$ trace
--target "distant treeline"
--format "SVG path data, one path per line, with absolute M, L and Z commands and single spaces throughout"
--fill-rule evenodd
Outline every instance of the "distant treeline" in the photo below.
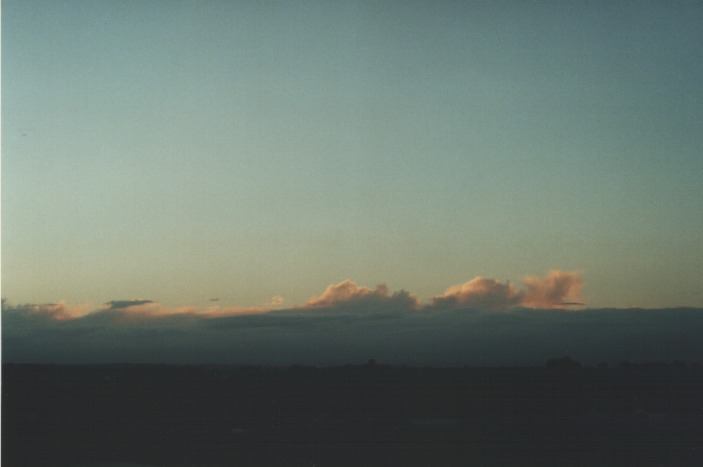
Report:
M 361 364 L 349 364 L 333 366 L 322 366 L 298 364 L 288 365 L 234 364 L 169 364 L 124 362 L 118 363 L 89 364 L 19 363 L 7 362 L 2 364 L 4 368 L 19 368 L 70 371 L 135 371 L 142 369 L 159 374 L 172 371 L 193 371 L 197 373 L 208 372 L 240 372 L 245 373 L 257 371 L 296 372 L 330 371 L 389 370 L 403 371 L 416 370 L 448 370 L 452 371 L 469 370 L 514 369 L 537 369 L 541 367 L 529 366 L 483 366 L 477 367 L 469 366 L 455 367 L 424 365 L 419 366 L 386 364 L 379 363 L 374 359 L 370 359 L 366 362 Z M 544 368 L 616 369 L 643 368 L 663 369 L 667 368 L 678 369 L 702 369 L 703 365 L 697 362 L 689 362 L 681 360 L 665 361 L 645 361 L 641 362 L 625 360 L 612 364 L 603 360 L 596 364 L 584 364 L 573 359 L 569 355 L 546 360 Z
M 699 363 L 690 363 L 679 360 L 675 360 L 671 362 L 661 361 L 641 362 L 633 362 L 627 360 L 617 363 L 616 368 L 628 369 L 635 368 L 642 368 L 663 369 L 670 368 L 674 369 L 695 368 L 703 368 Z M 588 369 L 594 366 L 584 365 L 572 359 L 568 356 L 551 359 L 546 362 L 545 367 L 550 368 L 583 368 Z M 599 362 L 595 367 L 599 369 L 604 369 L 609 367 L 608 362 Z

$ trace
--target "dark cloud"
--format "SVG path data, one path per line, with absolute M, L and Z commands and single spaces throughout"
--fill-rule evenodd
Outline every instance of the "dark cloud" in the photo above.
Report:
M 280 310 L 268 313 L 219 316 L 191 313 L 145 316 L 122 309 L 108 309 L 70 319 L 59 319 L 27 309 L 8 308 L 3 313 L 2 340 L 4 362 L 98 363 L 110 362 L 273 364 L 281 365 L 300 364 L 329 365 L 363 362 L 372 357 L 383 363 L 443 366 L 541 365 L 551 357 L 567 355 L 585 363 L 630 361 L 677 360 L 703 362 L 703 309 L 633 310 L 596 310 L 572 311 L 517 308 L 509 311 L 482 311 L 469 308 L 429 309 L 371 313 L 363 303 L 358 308 L 345 303 L 343 308 L 335 307 Z
M 105 303 L 112 309 L 118 309 L 125 308 L 147 304 L 154 303 L 150 300 L 142 300 L 136 299 L 138 300 L 120 300 L 112 301 Z

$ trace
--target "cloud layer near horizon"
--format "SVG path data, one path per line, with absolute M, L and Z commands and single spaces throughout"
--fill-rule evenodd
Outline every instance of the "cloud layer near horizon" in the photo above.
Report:
M 703 309 L 651 310 L 600 310 L 564 311 L 565 304 L 579 301 L 582 282 L 579 274 L 553 270 L 544 277 L 524 277 L 523 288 L 482 277 L 451 287 L 425 304 L 405 290 L 391 293 L 385 284 L 370 290 L 347 280 L 331 286 L 301 306 L 284 309 L 220 307 L 170 307 L 147 300 L 115 300 L 95 309 L 87 306 L 66 304 L 3 306 L 3 361 L 10 362 L 98 363 L 103 362 L 309 364 L 323 365 L 362 362 L 371 357 L 387 363 L 446 365 L 485 365 L 542 364 L 545 359 L 566 354 L 585 361 L 642 360 L 703 360 L 703 344 L 699 338 L 703 328 Z
M 354 307 L 360 310 L 386 310 L 427 311 L 466 308 L 484 311 L 504 311 L 518 307 L 549 309 L 564 308 L 565 304 L 580 300 L 582 281 L 580 273 L 552 270 L 544 277 L 528 276 L 523 279 L 524 289 L 520 290 L 511 284 L 479 276 L 465 283 L 449 287 L 443 294 L 433 297 L 429 304 L 424 304 L 413 294 L 404 290 L 391 293 L 386 284 L 380 284 L 373 289 L 358 285 L 348 279 L 327 287 L 323 293 L 308 300 L 304 305 L 287 308 L 293 310 Z M 13 308 L 59 320 L 80 318 L 90 314 L 121 310 L 133 316 L 142 315 L 146 317 L 189 314 L 206 317 L 265 313 L 280 309 L 280 297 L 275 297 L 271 303 L 262 307 L 222 307 L 215 305 L 205 308 L 198 308 L 189 306 L 171 307 L 149 300 L 139 299 L 110 301 L 96 308 L 86 304 L 72 305 L 62 302 L 47 304 L 20 305 Z

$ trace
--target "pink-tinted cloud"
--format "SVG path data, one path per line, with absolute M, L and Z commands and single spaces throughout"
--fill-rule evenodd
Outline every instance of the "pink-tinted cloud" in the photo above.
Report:
M 565 304 L 579 302 L 582 285 L 582 280 L 579 272 L 568 272 L 553 270 L 543 277 L 530 276 L 523 278 L 524 289 L 519 289 L 509 283 L 503 283 L 497 280 L 481 277 L 477 277 L 466 283 L 451 287 L 442 294 L 433 298 L 431 306 L 437 308 L 456 308 L 463 307 L 489 311 L 495 311 L 506 310 L 517 307 L 544 308 L 544 309 L 563 308 Z
M 503 283 L 497 280 L 481 277 L 479 276 L 466 283 L 453 286 L 447 289 L 444 294 L 434 297 L 432 301 L 432 306 L 438 308 L 456 308 L 460 307 L 473 308 L 490 311 L 497 311 L 512 308 L 521 304 L 523 293 L 509 283 Z
M 350 280 L 345 280 L 340 283 L 328 286 L 322 295 L 310 299 L 304 306 L 304 308 L 329 307 L 364 304 L 371 305 L 371 304 L 398 305 L 411 309 L 415 309 L 420 305 L 415 296 L 403 290 L 390 294 L 387 285 L 383 284 L 378 285 L 375 289 L 359 286 Z
M 561 308 L 568 303 L 574 304 L 581 302 L 580 295 L 583 283 L 580 273 L 576 272 L 566 272 L 557 270 L 553 270 L 543 277 L 528 276 L 523 279 L 526 289 L 521 305 L 534 308 Z
M 211 307 L 204 310 L 193 309 L 191 313 L 198 316 L 211 317 L 218 317 L 233 316 L 248 315 L 263 314 L 272 311 L 272 309 L 267 307 Z
M 305 305 L 310 307 L 317 306 L 331 306 L 366 299 L 370 297 L 378 297 L 383 298 L 388 296 L 388 287 L 382 284 L 377 286 L 375 290 L 370 289 L 366 287 L 360 287 L 350 280 L 345 280 L 335 284 L 328 286 L 322 295 L 310 299 Z
M 81 304 L 73 305 L 65 303 L 65 301 L 60 301 L 57 303 L 20 305 L 17 308 L 38 316 L 44 316 L 56 320 L 65 320 L 79 318 L 88 315 L 94 310 L 94 306 L 91 304 Z
M 149 301 L 140 301 L 133 305 L 123 306 L 117 309 L 124 318 L 139 318 L 144 319 L 177 316 L 212 317 L 218 317 L 257 314 L 268 312 L 270 309 L 262 307 L 231 307 L 211 306 L 203 309 L 191 306 L 171 306 Z

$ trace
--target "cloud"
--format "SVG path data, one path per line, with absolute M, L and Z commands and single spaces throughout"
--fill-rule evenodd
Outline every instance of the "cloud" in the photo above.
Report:
M 373 289 L 359 285 L 348 279 L 327 287 L 321 295 L 313 297 L 301 306 L 288 308 L 288 312 L 312 309 L 334 309 L 361 312 L 365 311 L 384 312 L 415 311 L 419 310 L 428 311 L 464 308 L 485 311 L 503 311 L 519 307 L 542 308 L 563 308 L 570 305 L 583 304 L 580 300 L 580 292 L 583 284 L 579 273 L 553 270 L 543 277 L 528 276 L 523 279 L 524 289 L 520 290 L 511 284 L 479 276 L 465 283 L 450 287 L 441 295 L 433 297 L 429 303 L 423 305 L 413 293 L 402 290 L 391 293 L 386 284 L 379 284 Z M 96 313 L 109 313 L 122 319 L 145 319 L 176 315 L 190 315 L 204 317 L 217 317 L 267 313 L 276 310 L 284 310 L 285 298 L 276 294 L 264 306 L 253 307 L 222 306 L 215 304 L 205 308 L 186 306 L 170 306 L 146 299 L 112 300 L 99 307 L 88 304 L 69 305 L 64 301 L 48 304 L 28 304 L 11 307 L 3 301 L 3 309 L 11 308 L 57 320 L 77 319 Z
M 97 323 L 111 325 L 124 325 L 148 321 L 163 322 L 169 318 L 214 318 L 228 316 L 254 315 L 271 312 L 271 309 L 264 307 L 228 307 L 212 306 L 205 308 L 200 308 L 189 306 L 170 306 L 150 300 L 112 300 L 97 308 L 90 303 L 74 305 L 67 304 L 63 301 L 50 304 L 26 304 L 13 306 L 3 300 L 3 316 L 7 318 L 18 315 L 37 320 L 64 321 L 79 321 L 83 323 Z
M 80 318 L 94 311 L 94 306 L 91 304 L 86 304 L 72 305 L 68 304 L 64 301 L 60 301 L 56 303 L 40 304 L 23 304 L 14 307 L 10 305 L 3 298 L 2 308 L 3 312 L 11 310 L 18 311 L 30 315 L 42 318 L 58 320 L 66 320 Z
M 466 283 L 450 287 L 441 295 L 433 298 L 430 307 L 443 309 L 450 308 L 471 308 L 488 311 L 501 311 L 519 307 L 540 308 L 544 309 L 561 308 L 567 305 L 579 303 L 582 280 L 579 272 L 568 272 L 553 270 L 543 277 L 528 276 L 522 279 L 525 289 L 521 290 L 508 283 L 503 283 L 497 280 L 482 277 L 478 277 Z
M 320 296 L 311 298 L 304 306 L 305 308 L 356 306 L 363 305 L 367 307 L 376 308 L 380 306 L 409 309 L 413 310 L 419 308 L 419 303 L 415 296 L 403 290 L 390 294 L 387 285 L 383 284 L 378 285 L 374 290 L 365 287 L 361 287 L 349 280 L 345 280 L 337 284 L 331 285 Z
M 117 309 L 128 308 L 130 307 L 154 303 L 150 300 L 146 300 L 137 299 L 133 300 L 119 300 L 111 301 L 106 303 L 109 307 L 109 309 Z
M 195 318 L 201 318 L 231 316 L 252 315 L 266 313 L 272 311 L 269 307 L 246 307 L 224 306 L 215 305 L 205 308 L 201 308 L 190 306 L 171 306 L 145 300 L 144 303 L 131 305 L 127 307 L 119 308 L 111 308 L 104 311 L 118 311 L 121 319 L 142 319 L 142 320 L 176 316 L 191 316 Z
M 285 297 L 284 297 L 280 295 L 275 295 L 267 302 L 265 306 L 276 308 L 278 308 L 282 306 L 285 302 Z
M 245 315 L 253 315 L 267 313 L 273 311 L 268 306 L 264 307 L 225 307 L 213 306 L 204 310 L 200 310 L 192 308 L 189 308 L 187 312 L 194 315 L 204 317 L 238 316 Z
M 524 294 L 508 283 L 504 284 L 499 281 L 482 277 L 477 277 L 463 284 L 453 286 L 447 289 L 444 294 L 433 298 L 431 306 L 434 308 L 472 308 L 491 311 L 503 310 L 515 307 L 521 304 Z
M 556 270 L 552 270 L 544 277 L 537 277 L 529 276 L 524 278 L 523 282 L 527 288 L 521 304 L 524 306 L 536 308 L 551 308 L 560 307 L 572 303 L 580 303 L 580 294 L 583 284 L 581 276 L 578 272 L 567 272 Z

